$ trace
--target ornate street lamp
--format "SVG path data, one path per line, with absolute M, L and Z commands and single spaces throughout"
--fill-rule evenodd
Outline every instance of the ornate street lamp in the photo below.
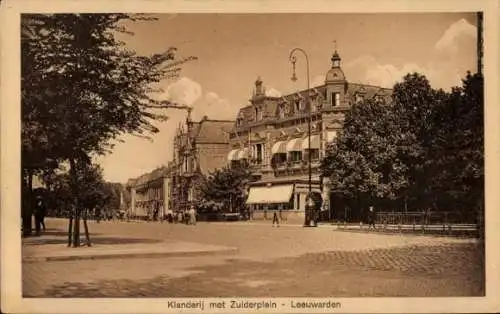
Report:
M 317 226 L 316 217 L 314 212 L 315 206 L 314 202 L 312 198 L 312 179 L 311 156 L 311 126 L 312 116 L 310 96 L 309 92 L 310 88 L 309 62 L 307 53 L 301 48 L 295 48 L 290 51 L 289 59 L 292 64 L 293 68 L 293 73 L 291 79 L 293 82 L 297 81 L 297 75 L 296 77 L 295 67 L 297 59 L 295 55 L 296 52 L 301 52 L 304 56 L 306 61 L 307 77 L 306 76 L 307 84 L 307 90 L 306 99 L 308 110 L 308 194 L 306 198 L 305 219 L 304 223 L 304 227 L 311 227 L 311 221 L 313 221 L 313 226 Z

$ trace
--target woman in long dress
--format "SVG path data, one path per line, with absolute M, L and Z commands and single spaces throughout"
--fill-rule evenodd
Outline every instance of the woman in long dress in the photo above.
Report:
M 192 206 L 189 211 L 189 212 L 190 223 L 188 224 L 196 225 L 196 212 L 194 206 Z

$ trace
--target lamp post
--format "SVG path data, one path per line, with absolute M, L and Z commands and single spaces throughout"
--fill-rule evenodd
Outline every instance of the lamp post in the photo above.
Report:
M 297 81 L 297 78 L 295 70 L 295 66 L 297 59 L 295 55 L 298 51 L 304 55 L 306 61 L 307 77 L 306 76 L 307 84 L 307 91 L 306 98 L 308 109 L 308 194 L 306 198 L 305 219 L 304 223 L 304 227 L 311 227 L 311 219 L 314 223 L 314 226 L 317 226 L 316 219 L 314 213 L 314 203 L 312 197 L 312 179 L 311 156 L 311 124 L 312 116 L 309 90 L 310 90 L 309 62 L 307 53 L 301 48 L 295 48 L 290 51 L 289 59 L 292 64 L 293 68 L 293 74 L 291 78 L 292 81 Z

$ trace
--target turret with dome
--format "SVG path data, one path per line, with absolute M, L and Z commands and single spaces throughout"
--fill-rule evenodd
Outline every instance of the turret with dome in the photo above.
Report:
M 325 77 L 325 83 L 327 84 L 331 82 L 334 82 L 345 81 L 345 77 L 344 73 L 341 68 L 341 59 L 339 54 L 337 50 L 335 50 L 334 54 L 333 54 L 331 59 L 332 63 L 331 69 L 328 71 Z

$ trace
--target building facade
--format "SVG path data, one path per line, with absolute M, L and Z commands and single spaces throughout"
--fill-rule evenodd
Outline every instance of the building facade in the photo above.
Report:
M 137 178 L 131 179 L 127 182 L 126 187 L 129 191 L 130 195 L 130 206 L 128 209 L 128 216 L 133 219 L 140 219 L 144 220 L 153 218 L 156 209 L 158 214 L 164 216 L 169 209 L 171 209 L 170 203 L 171 179 L 171 167 L 160 167 L 149 173 L 144 174 Z
M 309 189 L 308 154 L 310 154 L 312 173 L 311 182 L 313 197 L 317 206 L 322 208 L 325 217 L 332 217 L 334 209 L 329 184 L 326 179 L 320 178 L 319 171 L 320 160 L 324 155 L 327 144 L 333 141 L 342 128 L 345 114 L 353 103 L 359 102 L 366 98 L 387 98 L 391 96 L 392 90 L 384 88 L 348 82 L 341 67 L 341 58 L 336 50 L 331 59 L 332 63 L 331 68 L 326 71 L 325 80 L 323 85 L 279 97 L 266 96 L 263 82 L 259 77 L 255 83 L 255 88 L 249 105 L 240 109 L 230 137 L 231 150 L 227 156 L 228 162 L 232 164 L 244 162 L 250 165 L 254 179 L 250 186 L 248 193 L 247 204 L 255 219 L 265 216 L 267 210 L 280 209 L 286 211 L 289 216 L 295 214 L 300 217 L 304 215 L 306 199 Z M 310 148 L 308 136 L 308 123 L 311 117 Z
M 193 122 L 188 118 L 185 124 L 179 127 L 174 138 L 174 145 L 173 149 L 174 153 L 172 164 L 171 180 L 172 184 L 171 197 L 171 207 L 176 211 L 188 209 L 192 205 L 196 206 L 199 200 L 199 192 L 197 188 L 197 183 L 200 178 L 219 168 L 221 168 L 227 165 L 226 159 L 230 149 L 229 142 L 229 134 L 235 122 L 234 120 L 218 120 L 210 119 L 205 116 L 198 122 Z
M 229 134 L 236 121 L 212 120 L 205 116 L 198 122 L 193 122 L 188 115 L 185 123 L 177 128 L 171 149 L 173 153 L 173 160 L 169 162 L 167 166 L 161 167 L 134 179 L 130 179 L 127 183 L 127 188 L 130 192 L 130 199 L 129 216 L 138 219 L 151 219 L 156 209 L 159 215 L 164 215 L 170 210 L 174 212 L 185 210 L 192 205 L 196 205 L 199 199 L 197 192 L 197 183 L 200 177 L 227 165 L 226 158 L 229 151 Z

